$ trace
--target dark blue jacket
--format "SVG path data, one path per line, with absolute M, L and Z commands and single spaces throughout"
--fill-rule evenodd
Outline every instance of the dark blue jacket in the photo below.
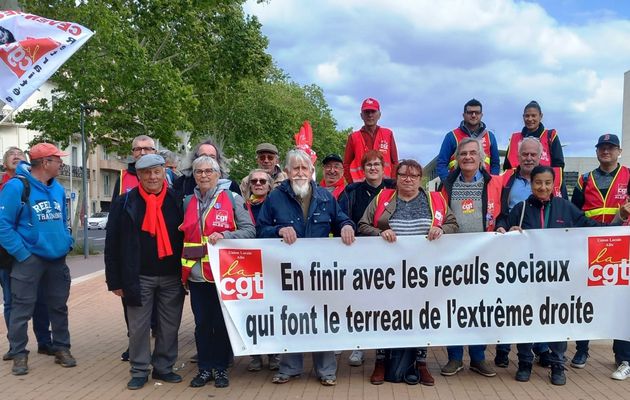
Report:
M 583 211 L 579 210 L 576 206 L 569 201 L 560 197 L 552 197 L 550 201 L 542 202 L 532 194 L 526 201 L 516 204 L 510 212 L 508 222 L 509 227 L 518 226 L 520 221 L 523 210 L 523 204 L 526 207 L 524 213 L 521 229 L 565 228 L 578 227 L 595 227 L 603 225 L 585 216 Z M 545 212 L 548 208 L 547 218 L 545 218 Z M 545 222 L 543 227 L 543 220 Z
M 278 238 L 280 229 L 291 225 L 295 230 L 298 238 L 328 237 L 332 232 L 334 236 L 339 236 L 342 227 L 347 224 L 354 228 L 354 224 L 340 208 L 336 200 L 327 190 L 316 185 L 311 180 L 312 197 L 306 221 L 303 216 L 302 208 L 294 193 L 289 180 L 285 180 L 268 195 L 257 218 L 257 236 L 261 238 Z

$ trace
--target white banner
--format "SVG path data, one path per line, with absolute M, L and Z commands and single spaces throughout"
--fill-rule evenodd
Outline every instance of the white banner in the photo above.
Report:
M 16 109 L 37 89 L 73 54 L 93 35 L 92 31 L 78 24 L 47 19 L 39 16 L 18 11 L 0 10 L 0 100 Z
M 400 237 L 392 245 L 379 237 L 359 238 L 352 246 L 344 246 L 338 238 L 301 239 L 289 246 L 278 239 L 223 240 L 210 248 L 211 262 L 233 348 L 235 355 L 351 349 L 562 341 L 580 339 L 630 339 L 630 319 L 626 308 L 630 302 L 630 232 L 627 226 L 599 228 L 534 230 L 504 234 L 484 233 L 445 235 L 433 243 L 420 236 Z

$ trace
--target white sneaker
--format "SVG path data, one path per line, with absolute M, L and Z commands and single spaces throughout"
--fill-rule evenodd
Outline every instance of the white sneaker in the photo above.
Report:
M 363 351 L 359 350 L 354 350 L 349 357 L 348 362 L 350 366 L 360 366 L 362 365 L 364 360 L 364 356 Z
M 624 380 L 629 377 L 630 377 L 630 366 L 628 362 L 629 361 L 623 361 L 619 366 L 616 371 L 612 373 L 611 378 L 617 380 Z

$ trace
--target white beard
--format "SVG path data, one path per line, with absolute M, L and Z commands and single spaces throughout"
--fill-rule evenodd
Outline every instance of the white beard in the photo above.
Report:
M 295 180 L 291 181 L 291 186 L 295 194 L 300 198 L 304 198 L 309 194 L 310 186 L 310 182 L 307 180 Z

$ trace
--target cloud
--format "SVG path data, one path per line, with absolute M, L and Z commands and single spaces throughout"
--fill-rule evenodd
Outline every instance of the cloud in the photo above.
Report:
M 428 163 L 437 153 L 444 134 L 459 124 L 464 103 L 474 96 L 484 104 L 484 120 L 495 132 L 502 148 L 507 144 L 510 132 L 522 129 L 522 107 L 534 98 L 543 108 L 545 125 L 557 129 L 562 141 L 571 144 L 564 149 L 567 155 L 592 155 L 592 145 L 603 132 L 620 133 L 623 74 L 629 67 L 625 54 L 630 54 L 630 21 L 609 10 L 592 9 L 579 11 L 596 17 L 567 22 L 553 17 L 540 4 L 507 0 L 445 0 L 438 3 L 424 0 L 401 0 L 390 2 L 371 0 L 320 1 L 296 0 L 274 0 L 260 5 L 251 0 L 246 5 L 246 12 L 257 15 L 270 42 L 269 50 L 280 67 L 301 84 L 316 83 L 322 87 L 340 129 L 360 126 L 359 107 L 364 97 L 375 97 L 381 102 L 383 113 L 381 124 L 394 130 L 403 157 L 413 157 Z

